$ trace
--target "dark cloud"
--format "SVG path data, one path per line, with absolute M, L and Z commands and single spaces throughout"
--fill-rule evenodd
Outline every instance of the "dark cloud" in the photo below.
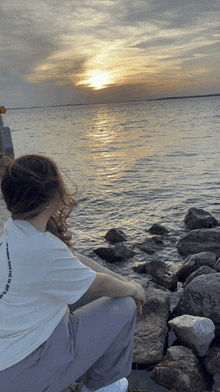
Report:
M 15 12 L 10 13 L 10 11 L 7 12 L 1 11 L 0 16 L 0 22 L 3 38 L 3 46 L 1 50 L 1 55 L 4 59 L 4 66 L 13 71 L 20 69 L 28 69 L 33 63 L 36 64 L 49 56 L 59 48 L 59 39 L 55 39 L 54 34 L 49 34 L 37 26 L 37 21 L 33 21 L 27 14 L 23 16 L 20 12 L 16 17 Z
M 35 83 L 45 80 L 49 81 L 53 81 L 58 84 L 61 82 L 64 84 L 68 82 L 74 85 L 80 78 L 81 73 L 85 72 L 86 68 L 86 64 L 88 60 L 89 56 L 80 56 L 76 57 L 72 55 L 65 59 L 58 59 L 57 58 L 55 62 L 51 61 L 44 64 L 47 64 L 34 70 L 33 74 L 29 75 L 27 78 L 30 82 Z
M 96 90 L 86 87 L 80 87 L 77 93 L 81 96 L 82 102 L 87 104 L 92 103 L 105 103 L 118 102 L 129 101 L 142 100 L 146 99 L 155 98 L 159 96 L 165 96 L 171 87 L 171 83 L 167 80 L 162 79 L 157 82 L 153 81 L 132 83 L 128 82 L 123 84 L 111 85 L 105 87 L 104 89 Z M 163 83 L 163 89 L 161 87 Z
M 215 13 L 220 11 L 220 5 L 218 0 L 186 0 L 182 1 L 170 0 L 136 0 L 135 2 L 132 0 L 126 0 L 124 10 L 121 15 L 119 13 L 118 17 L 123 23 L 125 25 L 135 24 L 136 25 L 142 22 L 155 22 L 153 23 L 163 22 L 164 28 L 180 28 L 189 27 L 190 25 L 194 25 L 198 18 L 199 17 L 207 17 L 208 14 Z
M 150 47 L 153 47 L 164 46 L 172 44 L 176 42 L 176 39 L 174 38 L 169 38 L 157 37 L 159 38 L 155 38 L 143 41 L 131 47 L 135 48 L 146 49 Z

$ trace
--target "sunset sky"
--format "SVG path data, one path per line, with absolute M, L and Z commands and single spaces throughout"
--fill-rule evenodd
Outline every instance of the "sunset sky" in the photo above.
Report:
M 1 0 L 0 19 L 1 48 L 0 65 L 0 104 L 8 108 L 102 102 L 115 102 L 177 96 L 220 93 L 220 0 L 64 0 Z

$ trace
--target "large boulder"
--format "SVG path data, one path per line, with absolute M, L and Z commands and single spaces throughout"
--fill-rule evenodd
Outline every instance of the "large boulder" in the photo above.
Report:
M 194 230 L 190 232 L 177 243 L 177 249 L 180 254 L 184 256 L 189 256 L 187 255 L 194 254 L 204 252 L 209 252 L 213 253 L 218 257 L 220 257 L 220 229 L 200 229 Z
M 202 357 L 206 354 L 211 343 L 215 336 L 215 327 L 214 323 L 210 319 L 202 317 L 186 315 L 184 315 L 175 318 L 168 322 L 169 325 L 180 342 L 183 345 L 193 349 L 198 356 Z
M 184 291 L 176 307 L 173 311 L 171 317 L 172 319 L 176 317 L 181 316 L 186 314 L 191 315 L 208 318 L 212 320 L 216 328 L 215 332 L 216 336 L 220 336 L 220 273 L 215 272 L 217 273 L 205 275 L 201 275 L 192 280 L 187 286 Z
M 186 347 L 178 346 L 173 346 L 167 349 L 167 353 L 164 358 L 162 362 L 156 365 L 150 375 L 150 379 L 155 382 L 155 383 L 175 392 L 205 392 L 206 390 L 207 384 L 198 359 L 191 349 Z
M 180 267 L 176 273 L 176 275 L 179 281 L 184 282 L 186 278 L 200 267 L 205 265 L 214 268 L 214 266 L 216 262 L 216 256 L 214 253 L 208 252 L 201 252 L 201 253 L 190 255 L 180 264 Z
M 106 234 L 105 237 L 108 241 L 112 243 L 125 242 L 127 241 L 127 237 L 123 230 L 116 228 L 112 228 L 114 229 L 110 229 Z
M 164 245 L 163 240 L 159 237 L 161 236 L 155 236 L 151 238 L 146 238 L 140 245 L 140 249 L 147 253 L 148 254 L 152 254 L 158 251 L 163 249 Z
M 161 260 L 157 259 L 155 259 L 148 262 L 145 265 L 145 273 L 150 274 L 158 284 L 164 286 L 164 287 L 169 289 L 173 289 L 177 287 L 177 279 L 176 275 L 174 275 L 167 264 Z
M 142 307 L 142 314 L 138 313 L 137 316 L 136 328 L 134 338 L 133 359 L 133 363 L 149 366 L 159 363 L 162 359 L 164 354 L 164 349 L 168 335 L 168 328 L 167 323 L 169 315 L 170 300 L 169 293 L 158 289 L 148 288 L 146 292 L 147 303 Z
M 188 284 L 195 278 L 198 276 L 208 274 L 212 274 L 218 272 L 213 269 L 205 265 L 203 266 L 202 266 L 188 276 L 188 277 L 182 286 L 185 289 Z
M 214 377 L 218 374 L 220 374 L 220 345 L 215 344 L 215 345 L 210 346 L 204 358 L 203 357 L 203 362 L 207 371 Z
M 190 208 L 184 219 L 184 221 L 189 229 L 192 230 L 196 229 L 209 228 L 213 228 L 219 225 L 217 221 L 210 213 L 203 210 L 204 209 L 198 209 L 193 207 L 191 208 Z

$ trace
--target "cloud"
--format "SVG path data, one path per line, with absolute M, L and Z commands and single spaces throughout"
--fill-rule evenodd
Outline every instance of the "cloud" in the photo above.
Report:
M 183 89 L 185 81 L 192 79 L 192 84 L 202 82 L 201 69 L 205 70 L 207 78 L 217 77 L 220 47 L 220 36 L 219 32 L 220 22 L 219 14 L 220 8 L 219 0 L 185 0 L 181 3 L 174 0 L 106 0 L 46 0 L 27 1 L 2 0 L 0 18 L 2 40 L 0 80 L 3 87 L 1 89 L 8 102 L 12 102 L 13 93 L 31 96 L 31 102 L 42 100 L 42 95 L 46 97 L 44 102 L 65 101 L 69 100 L 90 101 L 100 99 L 107 101 L 127 97 L 140 97 L 151 96 L 152 92 L 160 95 L 168 93 L 174 88 Z M 102 91 L 94 91 L 89 84 L 89 80 L 94 72 L 107 74 L 110 85 Z M 61 97 L 57 98 L 58 91 Z M 190 89 L 190 83 L 186 87 Z

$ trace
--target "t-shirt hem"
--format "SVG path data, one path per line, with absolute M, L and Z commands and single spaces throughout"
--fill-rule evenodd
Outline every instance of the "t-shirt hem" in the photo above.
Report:
M 0 362 L 0 371 L 4 370 L 12 366 L 17 364 L 26 358 L 38 348 L 48 339 L 49 339 L 58 325 L 60 323 L 66 312 L 66 305 L 63 312 L 63 313 L 60 319 L 55 326 L 48 331 L 44 336 L 44 337 L 37 341 L 35 344 L 31 346 L 26 350 L 21 353 L 12 359 L 11 359 L 8 361 L 4 361 L 2 365 Z

